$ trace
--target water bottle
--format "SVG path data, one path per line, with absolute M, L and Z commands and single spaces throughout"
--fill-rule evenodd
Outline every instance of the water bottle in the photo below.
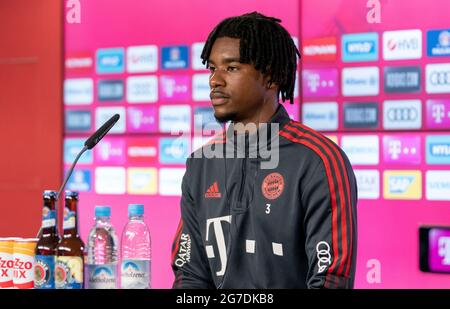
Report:
M 140 204 L 130 204 L 128 207 L 129 220 L 123 231 L 121 241 L 121 288 L 126 289 L 147 289 L 151 288 L 151 240 L 149 230 L 143 218 L 144 210 L 144 205 Z
M 95 225 L 91 230 L 88 239 L 87 266 L 87 288 L 92 289 L 113 289 L 117 288 L 118 238 L 110 222 L 110 215 L 111 211 L 109 206 L 95 206 Z

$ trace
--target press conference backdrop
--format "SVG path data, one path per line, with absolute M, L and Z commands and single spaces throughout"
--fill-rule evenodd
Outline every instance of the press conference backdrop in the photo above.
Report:
M 450 2 L 444 0 L 380 1 L 381 9 L 381 23 L 369 23 L 367 17 L 369 10 L 363 1 L 333 0 L 303 0 L 301 8 L 301 37 L 303 58 L 301 120 L 307 125 L 325 132 L 337 141 L 349 157 L 354 168 L 358 184 L 358 257 L 356 286 L 362 288 L 450 288 L 450 276 L 419 272 L 418 227 L 423 224 L 450 225 L 450 24 L 447 14 L 450 9 Z M 448 251 L 443 241 L 433 257 L 440 263 L 440 269 L 449 272 Z M 377 16 L 369 14 L 369 19 Z
M 199 147 L 209 137 L 200 138 L 198 131 L 207 126 L 214 126 L 215 121 L 209 99 L 208 73 L 200 59 L 201 50 L 209 33 L 218 22 L 227 17 L 257 10 L 265 14 L 279 16 L 292 35 L 298 38 L 299 30 L 299 6 L 296 0 L 272 1 L 246 1 L 234 0 L 213 4 L 206 0 L 185 1 L 181 0 L 155 1 L 142 0 L 120 1 L 98 0 L 94 1 L 81 1 L 81 23 L 65 24 L 65 72 L 64 95 L 65 112 L 64 167 L 66 171 L 88 136 L 113 114 L 118 113 L 121 117 L 118 123 L 93 151 L 84 154 L 68 184 L 68 189 L 80 191 L 80 229 L 82 238 L 86 243 L 88 233 L 93 224 L 94 205 L 112 205 L 112 223 L 120 236 L 127 219 L 127 203 L 145 203 L 145 219 L 149 226 L 152 238 L 152 287 L 157 288 L 169 288 L 174 278 L 170 267 L 172 242 L 180 218 L 179 209 L 182 177 L 185 171 L 185 161 L 190 152 Z M 297 87 L 295 104 L 287 107 L 292 117 L 298 119 L 300 109 L 297 101 L 298 91 Z M 181 137 L 171 135 L 171 129 L 188 134 Z M 203 124 L 196 119 L 202 115 Z
M 419 271 L 418 250 L 418 227 L 422 224 L 450 225 L 450 132 L 450 78 L 448 73 L 450 65 L 450 26 L 445 15 L 450 6 L 445 0 L 413 1 L 381 1 L 381 23 L 368 24 L 366 1 L 347 0 L 259 1 L 229 1 L 211 6 L 207 0 L 186 1 L 172 0 L 163 2 L 138 0 L 123 2 L 100 1 L 82 2 L 81 24 L 66 24 L 65 117 L 66 126 L 64 168 L 68 167 L 85 138 L 113 113 L 120 113 L 121 119 L 110 135 L 97 146 L 93 153 L 85 154 L 69 184 L 69 188 L 80 191 L 80 211 L 81 235 L 85 241 L 92 223 L 94 205 L 112 205 L 112 221 L 120 235 L 127 219 L 126 209 L 127 203 L 144 203 L 153 241 L 152 277 L 154 288 L 169 288 L 173 278 L 169 265 L 172 238 L 179 220 L 180 185 L 186 156 L 204 141 L 191 133 L 201 125 L 194 120 L 196 114 L 214 122 L 208 98 L 208 73 L 199 60 L 202 45 L 211 29 L 223 18 L 255 10 L 281 18 L 292 35 L 300 37 L 302 57 L 301 119 L 305 124 L 322 131 L 341 146 L 348 155 L 354 167 L 359 189 L 358 220 L 358 251 L 356 288 L 413 288 L 450 287 L 449 275 L 424 274 Z M 175 139 L 169 132 L 174 128 L 190 133 L 187 138 Z M 298 97 L 295 106 L 288 106 L 293 118 L 299 118 Z

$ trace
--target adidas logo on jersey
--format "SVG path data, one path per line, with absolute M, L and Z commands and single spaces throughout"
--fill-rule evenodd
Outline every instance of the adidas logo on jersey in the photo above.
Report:
M 221 198 L 221 193 L 219 191 L 217 180 L 214 184 L 209 187 L 205 194 L 205 198 Z

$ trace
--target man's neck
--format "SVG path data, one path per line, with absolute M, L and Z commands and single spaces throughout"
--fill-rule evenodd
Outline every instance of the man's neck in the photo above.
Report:
M 259 128 L 261 124 L 268 123 L 275 113 L 278 107 L 278 101 L 271 101 L 273 102 L 263 104 L 258 112 L 255 113 L 251 118 L 244 120 L 240 122 L 233 122 L 235 134 L 242 134 L 246 132 L 253 133 Z

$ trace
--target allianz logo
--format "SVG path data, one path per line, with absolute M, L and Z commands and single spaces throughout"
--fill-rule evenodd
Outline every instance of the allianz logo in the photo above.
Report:
M 347 51 L 350 53 L 360 53 L 358 54 L 368 53 L 372 52 L 374 44 L 373 43 L 373 42 L 364 41 L 362 42 L 356 42 L 348 43 L 347 46 Z
M 392 193 L 402 193 L 406 192 L 411 185 L 415 178 L 414 176 L 390 176 L 389 179 L 389 191 Z
M 345 79 L 345 84 L 350 85 L 356 86 L 361 85 L 377 85 L 377 80 L 375 77 L 363 78 L 349 77 Z
M 163 114 L 165 115 L 160 115 L 161 122 L 175 122 L 188 123 L 190 120 L 189 116 L 183 115 L 173 115 Z
M 334 120 L 337 118 L 336 114 L 332 112 L 326 113 L 319 113 L 309 112 L 304 115 L 305 120 Z

